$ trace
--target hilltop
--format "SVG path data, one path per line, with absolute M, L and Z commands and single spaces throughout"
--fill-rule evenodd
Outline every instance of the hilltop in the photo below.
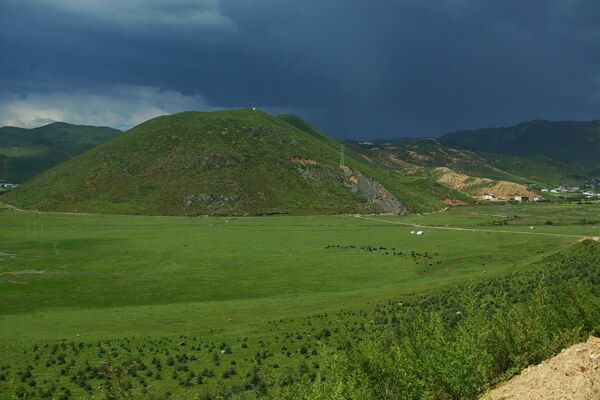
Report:
M 0 127 L 0 179 L 15 183 L 21 183 L 40 173 L 108 140 L 122 133 L 122 132 L 114 128 L 77 125 L 58 122 L 32 129 L 12 127 Z
M 214 112 L 188 112 L 154 118 L 40 175 L 2 197 L 3 201 L 21 208 L 62 211 L 157 215 L 220 215 L 317 214 L 367 212 L 405 213 L 410 211 L 439 208 L 439 200 L 461 194 L 421 178 L 417 179 L 382 168 L 369 165 L 348 152 L 346 168 L 339 168 L 339 141 L 329 137 L 297 117 L 284 115 L 278 118 L 256 110 L 227 110 Z M 424 191 L 420 189 L 430 186 L 432 190 Z
M 474 130 L 467 130 L 454 132 L 444 135 L 439 139 L 445 144 L 463 147 L 467 149 L 510 155 L 527 156 L 543 156 L 552 158 L 569 164 L 580 169 L 590 175 L 600 175 L 600 124 L 600 120 L 586 122 L 582 121 L 553 121 L 536 120 L 522 123 L 515 126 Z

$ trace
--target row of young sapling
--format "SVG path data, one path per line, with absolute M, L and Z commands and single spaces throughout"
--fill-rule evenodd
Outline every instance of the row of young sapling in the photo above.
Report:
M 158 339 L 146 338 L 129 338 L 92 342 L 62 341 L 58 343 L 35 344 L 29 349 L 23 350 L 20 360 L 28 363 L 22 366 L 17 363 L 0 366 L 0 393 L 9 391 L 18 398 L 56 398 L 65 399 L 90 396 L 100 390 L 116 396 L 116 392 L 146 394 L 155 392 L 160 387 L 170 388 L 174 393 L 173 387 L 187 388 L 201 385 L 210 388 L 243 384 L 247 389 L 256 388 L 258 371 L 276 376 L 275 370 L 289 376 L 288 367 L 298 365 L 307 373 L 319 368 L 318 361 L 310 361 L 318 357 L 318 343 L 326 342 L 332 334 L 332 329 L 320 329 L 311 320 L 325 320 L 319 315 L 307 318 L 302 324 L 303 330 L 288 330 L 291 321 L 283 320 L 271 321 L 267 324 L 273 334 L 269 340 L 254 341 L 247 337 L 228 342 L 205 341 L 200 338 L 182 335 L 176 338 L 165 337 Z

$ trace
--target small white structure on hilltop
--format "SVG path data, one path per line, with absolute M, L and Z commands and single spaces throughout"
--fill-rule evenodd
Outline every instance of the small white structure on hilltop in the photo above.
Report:
M 419 235 L 423 235 L 424 233 L 424 231 L 417 231 L 416 234 Z

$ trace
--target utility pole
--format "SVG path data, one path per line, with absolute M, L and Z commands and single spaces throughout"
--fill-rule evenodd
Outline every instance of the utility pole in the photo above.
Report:
M 345 167 L 345 153 L 344 155 L 345 146 L 346 145 L 342 144 L 340 146 L 340 167 Z

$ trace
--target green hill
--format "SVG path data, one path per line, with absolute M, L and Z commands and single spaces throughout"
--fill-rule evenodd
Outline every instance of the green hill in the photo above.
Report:
M 440 184 L 463 194 L 467 200 L 456 197 L 446 199 L 444 203 L 457 204 L 466 201 L 481 200 L 484 194 L 492 194 L 499 198 L 510 199 L 516 196 L 526 196 L 535 197 L 540 195 L 539 189 L 564 184 L 580 185 L 587 179 L 588 175 L 562 162 L 541 156 L 516 156 L 479 152 L 450 146 L 433 137 L 403 141 L 392 141 L 380 144 L 369 142 L 353 143 L 354 149 L 364 160 L 368 160 L 371 164 L 394 170 Z
M 496 128 L 488 128 L 470 131 L 460 131 L 447 134 L 440 138 L 443 143 L 455 146 L 459 146 L 469 149 L 501 154 L 527 156 L 546 156 L 567 163 L 591 175 L 600 175 L 600 124 L 600 120 L 587 122 L 569 121 L 555 122 L 551 121 L 535 120 L 510 127 Z
M 328 136 L 309 123 L 293 115 L 283 113 L 280 118 L 320 140 L 335 151 L 339 151 L 341 143 L 345 145 L 345 160 L 347 165 L 360 170 L 379 181 L 402 200 L 412 212 L 424 212 L 438 209 L 440 205 L 440 200 L 465 202 L 473 200 L 467 195 L 445 185 L 438 183 L 433 177 L 415 174 L 409 169 L 402 169 L 395 163 L 388 163 L 382 157 L 372 157 L 368 150 L 369 145 L 364 146 L 352 141 L 339 140 Z
M 152 119 L 107 142 L 47 171 L 3 196 L 1 200 L 21 208 L 64 211 L 158 215 L 215 215 L 316 214 L 364 212 L 391 212 L 424 211 L 440 208 L 439 200 L 461 194 L 420 177 L 416 178 L 368 164 L 348 151 L 346 168 L 339 168 L 339 143 L 296 117 L 286 115 L 276 118 L 260 111 L 246 110 L 226 110 L 215 112 L 188 112 Z
M 112 128 L 76 125 L 56 122 L 39 128 L 27 129 L 12 127 L 0 127 L 0 179 L 15 183 L 21 183 L 34 176 L 122 133 L 121 131 Z
M 533 156 L 529 157 L 487 153 L 453 147 L 435 138 L 412 139 L 404 142 L 390 142 L 378 145 L 361 143 L 360 147 L 368 151 L 363 154 L 388 167 L 402 168 L 407 171 L 418 169 L 422 173 L 426 173 L 426 169 L 443 167 L 476 178 L 488 178 L 494 180 L 502 180 L 526 185 L 533 184 L 540 186 L 551 186 L 561 184 L 580 184 L 587 179 L 587 174 L 565 163 L 542 156 Z
M 277 117 L 255 110 L 226 110 L 211 113 L 189 112 L 152 119 L 109 141 L 51 169 L 2 197 L 2 201 L 23 208 L 60 211 L 161 215 L 234 215 L 364 213 L 396 213 L 433 211 L 440 208 L 440 202 L 455 204 L 481 198 L 482 193 L 492 193 L 509 198 L 514 195 L 535 195 L 531 188 L 564 184 L 579 184 L 589 176 L 562 162 L 543 156 L 524 156 L 486 153 L 449 145 L 446 140 L 430 138 L 383 142 L 351 142 L 330 137 L 297 116 L 284 114 Z M 50 167 L 49 163 L 31 162 L 30 155 L 37 151 L 56 163 L 106 137 L 92 134 L 98 128 L 53 124 L 41 129 L 44 134 L 35 136 L 37 145 L 25 146 L 25 139 L 33 136 L 29 131 L 17 128 L 2 128 L 5 144 L 16 144 L 5 138 L 21 138 L 21 151 L 29 153 L 19 161 L 29 161 L 28 169 Z M 339 168 L 341 144 L 345 145 L 345 168 Z M 10 158 L 9 167 L 18 162 Z

